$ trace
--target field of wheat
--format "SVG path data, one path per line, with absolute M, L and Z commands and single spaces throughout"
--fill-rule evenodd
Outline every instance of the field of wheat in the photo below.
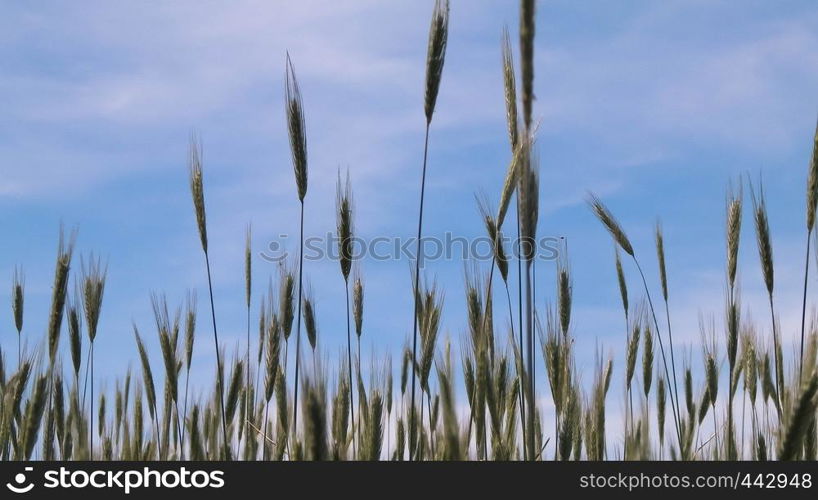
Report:
M 317 347 L 316 299 L 304 280 L 304 214 L 310 210 L 308 127 L 295 62 L 287 55 L 285 65 L 285 113 L 300 220 L 300 254 L 291 265 L 282 265 L 256 310 L 253 234 L 248 225 L 245 246 L 245 280 L 246 340 L 229 356 L 220 340 L 210 269 L 220 264 L 208 252 L 207 192 L 202 147 L 197 135 L 191 135 L 188 162 L 192 215 L 201 243 L 201 270 L 210 286 L 206 297 L 191 295 L 176 309 L 160 293 L 152 296 L 155 332 L 132 330 L 138 370 L 124 372 L 103 391 L 94 372 L 94 344 L 105 301 L 107 264 L 99 258 L 73 256 L 75 233 L 60 234 L 46 335 L 41 343 L 25 329 L 25 270 L 16 268 L 11 283 L 15 338 L 6 335 L 0 344 L 0 457 L 4 460 L 530 460 L 818 460 L 818 323 L 810 319 L 810 263 L 816 256 L 813 240 L 818 199 L 818 128 L 805 176 L 805 254 L 799 342 L 793 346 L 783 345 L 776 305 L 773 234 L 761 181 L 741 177 L 728 188 L 724 214 L 725 270 L 723 323 L 702 326 L 701 370 L 695 368 L 673 336 L 662 226 L 656 224 L 654 248 L 636 248 L 617 219 L 597 195 L 587 194 L 587 207 L 611 237 L 617 251 L 611 260 L 621 296 L 623 364 L 618 367 L 608 355 L 598 354 L 594 373 L 583 377 L 577 371 L 572 328 L 573 275 L 567 258 L 558 259 L 555 292 L 536 297 L 535 256 L 542 179 L 550 174 L 538 163 L 534 81 L 535 0 L 521 0 L 517 44 L 504 32 L 501 65 L 509 142 L 507 172 L 495 207 L 481 200 L 477 213 L 494 248 L 490 265 L 469 268 L 465 289 L 448 295 L 464 294 L 468 309 L 467 338 L 458 345 L 439 334 L 444 307 L 443 287 L 422 273 L 420 258 L 413 262 L 411 282 L 404 284 L 414 295 L 414 310 L 404 311 L 414 326 L 399 357 L 385 356 L 362 368 L 360 344 L 367 318 L 365 279 L 353 251 L 356 217 L 352 182 L 338 173 L 336 219 L 340 277 L 345 285 L 346 339 L 344 354 L 330 361 Z M 418 168 L 417 256 L 422 248 L 426 180 L 438 167 L 428 148 L 439 89 L 444 80 L 450 9 L 447 0 L 435 1 L 426 50 L 423 163 Z M 738 279 L 739 252 L 757 252 L 770 307 L 747 320 Z M 209 393 L 193 395 L 189 390 L 194 348 L 206 342 L 216 348 Z M 610 399 L 625 396 L 622 426 L 610 424 Z M 143 338 L 158 335 L 162 364 L 152 362 Z M 756 248 L 739 248 L 742 230 L 755 232 Z M 648 263 L 659 268 L 659 283 L 649 283 L 642 269 Z M 611 381 L 615 371 L 624 382 L 624 395 L 612 394 Z M 538 387 L 535 369 L 540 357 L 547 371 Z M 544 418 L 542 401 L 553 403 L 553 420 Z M 506 234 L 519 243 L 519 253 L 505 246 Z M 43 346 L 30 353 L 23 345 Z

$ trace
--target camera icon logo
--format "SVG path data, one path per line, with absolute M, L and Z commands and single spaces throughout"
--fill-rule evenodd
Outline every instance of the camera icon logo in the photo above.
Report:
M 14 483 L 6 483 L 6 487 L 11 491 L 18 494 L 26 493 L 30 491 L 34 488 L 34 483 L 27 483 L 27 476 L 23 473 L 17 473 L 14 478 Z M 25 467 L 24 470 L 26 472 L 32 472 L 34 467 Z

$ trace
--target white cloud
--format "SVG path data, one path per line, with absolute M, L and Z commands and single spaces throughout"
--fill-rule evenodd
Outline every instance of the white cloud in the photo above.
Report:
M 540 53 L 539 106 L 546 111 L 543 126 L 546 131 L 572 130 L 591 134 L 604 142 L 604 146 L 626 148 L 632 152 L 656 147 L 677 148 L 691 143 L 735 147 L 768 154 L 791 146 L 794 138 L 802 137 L 803 124 L 811 122 L 815 104 L 813 89 L 818 85 L 818 36 L 812 28 L 816 19 L 814 14 L 781 20 L 747 17 L 732 20 L 723 25 L 713 22 L 696 27 L 697 19 L 719 19 L 726 7 L 716 4 L 666 2 L 652 7 L 609 36 L 580 44 L 548 46 Z M 804 116 L 804 106 L 811 111 Z

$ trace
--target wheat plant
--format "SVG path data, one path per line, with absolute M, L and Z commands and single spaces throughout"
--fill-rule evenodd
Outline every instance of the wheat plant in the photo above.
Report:
M 435 1 L 425 63 L 425 133 L 417 231 L 417 251 L 412 270 L 412 328 L 399 352 L 373 355 L 368 370 L 362 360 L 361 337 L 373 308 L 365 307 L 365 275 L 353 249 L 356 225 L 351 183 L 338 172 L 334 215 L 346 316 L 346 350 L 333 357 L 324 346 L 326 333 L 342 331 L 344 324 L 319 324 L 318 284 L 304 276 L 305 208 L 308 163 L 304 107 L 290 55 L 285 62 L 285 117 L 300 213 L 298 261 L 281 263 L 268 277 L 254 264 L 251 226 L 245 232 L 242 306 L 247 315 L 229 328 L 240 333 L 233 348 L 220 344 L 212 274 L 222 264 L 209 253 L 201 143 L 194 135 L 189 144 L 188 175 L 199 239 L 205 260 L 216 365 L 197 366 L 213 377 L 191 377 L 199 325 L 195 289 L 178 301 L 159 292 L 148 296 L 154 317 L 132 319 L 134 372 L 128 366 L 110 380 L 99 380 L 94 374 L 94 343 L 108 313 L 104 294 L 120 284 L 108 279 L 107 265 L 92 255 L 83 260 L 79 276 L 70 273 L 76 234 L 60 235 L 46 331 L 40 340 L 23 327 L 26 279 L 16 266 L 10 282 L 14 339 L 0 338 L 0 459 L 5 460 L 417 460 L 818 460 L 818 315 L 807 321 L 809 266 L 818 200 L 818 134 L 807 173 L 807 238 L 799 337 L 790 357 L 777 307 L 787 296 L 775 289 L 774 226 L 770 221 L 764 190 L 743 179 L 728 187 L 724 215 L 725 279 L 723 318 L 701 317 L 699 343 L 674 342 L 670 300 L 673 243 L 657 222 L 652 233 L 659 279 L 650 285 L 642 266 L 647 263 L 605 201 L 590 193 L 588 220 L 597 219 L 613 240 L 611 279 L 596 282 L 618 296 L 612 307 L 623 311 L 625 331 L 609 346 L 598 340 L 591 371 L 582 362 L 577 304 L 585 293 L 573 273 L 583 262 L 570 262 L 565 244 L 555 266 L 553 294 L 537 298 L 536 240 L 551 164 L 539 162 L 534 114 L 534 65 L 535 1 L 520 1 L 519 91 L 508 29 L 502 32 L 500 65 L 510 153 L 496 208 L 478 195 L 479 221 L 492 244 L 491 263 L 466 262 L 462 291 L 432 276 L 421 276 L 424 204 L 430 131 L 445 62 L 449 25 L 449 2 Z M 760 273 L 765 285 L 769 324 L 751 319 L 759 313 L 742 301 L 739 258 L 745 187 L 750 191 Z M 443 328 L 448 303 L 464 301 L 468 315 L 458 333 Z M 517 223 L 519 253 L 508 251 L 503 238 L 510 217 Z M 667 319 L 660 326 L 650 289 L 660 289 Z M 627 261 L 632 261 L 642 286 L 629 289 Z M 301 362 L 302 323 L 313 363 Z M 612 400 L 620 389 L 625 412 L 620 420 Z M 290 377 L 289 343 L 295 331 L 294 369 Z M 554 405 L 553 418 L 539 406 L 546 399 Z M 517 294 L 513 294 L 513 262 L 518 268 Z M 258 315 L 258 336 L 251 335 L 253 313 Z M 8 351 L 16 351 L 17 363 L 6 362 Z M 539 387 L 536 365 L 546 367 Z M 69 340 L 61 343 L 64 322 Z M 496 269 L 499 291 L 493 287 Z

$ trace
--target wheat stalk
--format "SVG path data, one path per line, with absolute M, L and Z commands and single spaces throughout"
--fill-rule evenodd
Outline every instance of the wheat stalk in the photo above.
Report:
M 285 85 L 286 113 L 292 160 L 301 212 L 300 217 L 300 239 L 298 293 L 297 305 L 296 354 L 295 379 L 294 384 L 293 432 L 297 432 L 300 354 L 301 322 L 301 311 L 303 296 L 303 255 L 304 233 L 304 202 L 307 190 L 308 171 L 306 130 L 302 97 L 292 62 L 288 53 L 286 57 Z
M 18 367 L 22 364 L 21 350 L 21 337 L 23 325 L 24 299 L 25 278 L 21 267 L 15 267 L 12 282 L 12 310 L 16 329 L 18 336 Z
M 525 269 L 526 297 L 526 353 L 528 372 L 528 410 L 526 426 L 528 459 L 533 461 L 535 446 L 534 440 L 536 403 L 534 397 L 534 358 L 533 354 L 534 332 L 533 324 L 534 310 L 534 304 L 532 295 L 531 268 L 534 260 L 536 248 L 536 235 L 539 210 L 539 173 L 538 162 L 531 156 L 530 145 L 526 139 L 523 149 L 520 166 L 518 192 L 519 199 L 522 257 L 526 264 Z
M 210 262 L 208 248 L 208 243 L 203 181 L 202 150 L 201 143 L 197 136 L 193 135 L 190 140 L 188 161 L 189 175 L 189 181 L 199 233 L 205 259 L 208 282 L 208 288 L 210 301 L 212 322 L 217 365 L 217 375 L 222 378 L 223 374 L 215 311 L 215 306 L 213 294 Z M 219 404 L 221 412 L 224 454 L 226 459 L 230 457 L 230 451 L 227 433 L 224 403 L 223 382 L 220 377 L 218 382 L 219 392 Z
M 668 381 L 672 381 L 669 370 L 663 342 L 651 297 L 644 274 L 628 237 L 615 217 L 596 195 L 589 193 L 587 201 L 591 209 L 610 234 L 618 246 L 632 258 L 640 274 L 658 339 L 665 375 Z M 682 429 L 680 423 L 680 410 L 678 400 L 678 389 L 673 390 L 677 383 L 670 387 L 670 398 L 675 427 L 680 449 L 682 445 Z M 624 281 L 620 280 L 620 290 L 622 289 L 621 285 Z
M 763 186 L 759 187 L 757 194 L 750 184 L 751 190 L 758 252 L 764 281 L 768 295 L 771 317 L 771 324 L 773 333 L 775 372 L 775 393 L 778 400 L 777 407 L 781 409 L 784 385 L 783 366 L 783 360 L 780 343 L 776 327 L 776 319 L 773 299 L 774 281 L 773 251 Z
M 107 265 L 103 266 L 99 259 L 94 259 L 93 255 L 89 258 L 87 266 L 83 261 L 82 268 L 82 296 L 88 335 L 90 342 L 90 389 L 91 415 L 94 415 L 94 344 L 97 332 L 107 273 Z M 91 458 L 93 458 L 93 418 L 91 418 L 90 446 Z
M 813 143 L 813 149 L 809 165 L 807 183 L 807 193 L 806 222 L 807 230 L 805 259 L 804 288 L 802 305 L 800 346 L 799 357 L 799 378 L 803 378 L 804 352 L 806 304 L 807 297 L 810 254 L 810 247 L 811 237 L 815 224 L 815 216 L 818 205 L 818 123 L 816 123 L 816 128 Z
M 244 410 L 247 411 L 252 411 L 252 401 L 250 398 L 252 394 L 250 381 L 251 373 L 250 350 L 250 325 L 252 290 L 252 226 L 248 224 L 245 231 L 245 247 L 244 256 L 246 315 L 246 350 L 245 361 L 246 373 Z M 245 424 L 249 419 L 248 415 L 243 412 L 240 422 L 239 432 L 240 436 Z M 249 443 L 250 434 L 248 431 L 244 447 L 248 447 Z M 256 369 L 260 370 L 260 366 Z
M 353 261 L 353 200 L 350 180 L 348 171 L 343 184 L 339 170 L 336 188 L 336 222 L 339 256 L 339 262 L 344 283 L 345 290 L 347 321 L 347 366 L 350 389 L 349 394 L 349 408 L 351 413 L 353 453 L 356 454 L 355 445 L 356 429 L 354 395 L 352 379 L 351 331 L 350 316 L 349 279 Z M 359 322 L 362 321 L 361 314 L 357 309 L 363 305 L 358 303 L 357 295 L 355 299 L 356 312 L 355 316 L 356 334 L 360 339 L 360 331 Z M 357 279 L 355 286 L 357 291 Z
M 165 386 L 169 392 L 170 399 L 174 406 L 178 416 L 178 367 L 179 363 L 178 354 L 178 336 L 181 311 L 178 308 L 172 320 L 170 315 L 166 297 L 153 295 L 151 300 L 165 371 Z M 180 425 L 177 418 L 176 425 L 178 435 Z M 168 452 L 167 446 L 164 451 L 165 456 Z
M 421 180 L 414 278 L 413 287 L 418 290 L 420 277 L 422 227 L 430 126 L 441 81 L 448 38 L 449 6 L 448 0 L 436 0 L 432 16 L 427 50 L 424 107 L 426 120 L 423 161 Z M 409 438 L 410 444 L 415 443 L 415 399 L 417 372 L 413 369 L 411 396 L 411 419 L 409 427 L 410 433 Z M 412 358 L 417 360 L 418 323 L 419 305 L 415 294 L 415 299 L 413 319 L 413 341 Z M 410 446 L 410 461 L 415 457 Z
M 147 352 L 141 337 L 135 324 L 134 323 L 133 328 L 142 369 L 143 379 L 143 383 L 145 387 L 145 392 L 148 402 L 148 408 L 151 419 L 153 422 L 158 439 L 157 413 L 156 393 L 153 375 Z
M 269 330 L 265 337 L 266 342 L 265 347 L 265 368 L 264 391 L 265 410 L 264 419 L 263 459 L 267 460 L 267 414 L 269 406 L 277 380 L 276 379 L 279 373 L 280 361 L 280 340 L 281 334 L 277 316 L 273 313 L 269 326 Z
M 673 390 L 677 391 L 678 386 L 676 376 L 675 357 L 671 321 L 670 317 L 668 292 L 663 233 L 661 223 L 657 221 L 655 232 L 655 238 L 657 254 L 657 260 L 659 265 L 660 281 L 664 301 L 667 329 L 671 363 L 671 372 L 673 383 Z M 678 393 L 676 391 L 675 398 L 678 407 Z M 656 326 L 658 335 L 658 324 Z
M 185 353 L 185 365 L 186 375 L 184 395 L 184 403 L 182 419 L 181 441 L 184 445 L 185 439 L 187 412 L 188 394 L 191 364 L 195 340 L 196 317 L 197 307 L 197 297 L 195 292 L 188 292 L 186 300 L 185 315 L 185 337 L 184 341 Z M 184 458 L 184 448 L 182 448 L 182 458 Z

